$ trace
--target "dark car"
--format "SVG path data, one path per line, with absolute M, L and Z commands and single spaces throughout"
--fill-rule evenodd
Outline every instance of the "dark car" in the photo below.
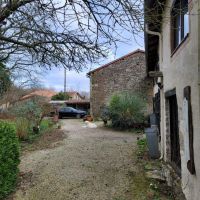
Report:
M 59 117 L 60 119 L 66 117 L 72 117 L 81 118 L 85 116 L 87 114 L 86 111 L 84 111 L 72 108 L 73 107 L 63 107 L 65 108 L 61 108 L 59 111 Z

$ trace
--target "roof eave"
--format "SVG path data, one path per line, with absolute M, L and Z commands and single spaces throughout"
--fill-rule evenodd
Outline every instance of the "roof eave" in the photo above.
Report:
M 158 36 L 150 35 L 145 31 L 144 35 L 145 41 L 145 48 L 146 66 L 147 72 L 156 70 L 157 69 L 157 65 L 158 53 L 159 44 L 158 40 Z M 160 21 L 162 21 L 162 14 L 163 8 L 165 4 L 165 0 L 146 0 L 144 1 L 145 15 L 145 26 L 147 25 L 149 26 L 151 31 L 161 32 L 161 24 L 154 24 L 150 21 L 146 20 L 151 17 L 149 17 L 148 18 L 146 9 L 154 9 L 156 4 L 160 4 L 158 6 L 159 9 L 155 11 L 160 13 L 156 15 L 158 16 Z M 151 13 L 152 14 L 153 10 Z M 163 6 L 160 6 L 161 5 Z
M 140 53 L 144 53 L 145 55 L 145 51 L 140 49 L 138 49 L 134 51 L 119 58 L 112 61 L 97 68 L 87 73 L 87 76 L 90 77 L 91 75 L 92 74 L 106 67 L 110 66 L 110 65 L 115 63 L 128 57 L 135 54 Z

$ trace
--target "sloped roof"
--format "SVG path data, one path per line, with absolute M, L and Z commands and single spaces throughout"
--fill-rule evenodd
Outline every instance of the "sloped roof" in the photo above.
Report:
M 90 100 L 86 100 L 83 99 L 79 100 L 53 100 L 49 101 L 49 103 L 54 104 L 62 104 L 66 103 L 71 104 L 89 104 L 90 102 Z
M 66 92 L 69 97 L 73 97 L 71 96 L 75 95 L 79 96 L 82 100 L 83 99 L 85 98 L 83 96 L 78 93 L 80 92 L 73 91 L 71 92 Z
M 40 96 L 48 98 L 50 98 L 58 93 L 56 92 L 51 90 L 47 90 L 43 89 L 45 90 L 35 90 L 35 91 L 30 93 L 27 95 L 23 96 L 20 100 L 23 100 L 28 99 L 34 96 Z
M 65 92 L 70 96 L 77 94 L 79 93 L 74 91 L 72 92 Z
M 119 58 L 104 65 L 103 65 L 100 67 L 91 71 L 88 73 L 86 74 L 89 76 L 93 73 L 109 66 L 112 64 L 116 63 L 122 60 L 126 59 L 131 56 L 138 53 L 144 53 L 146 52 L 140 49 L 138 49 L 134 51 Z

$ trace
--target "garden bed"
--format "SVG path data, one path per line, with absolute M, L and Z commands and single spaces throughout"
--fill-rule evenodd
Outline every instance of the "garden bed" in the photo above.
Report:
M 38 135 L 34 139 L 25 141 L 21 141 L 21 146 L 22 154 L 24 154 L 31 151 L 41 150 L 51 148 L 53 148 L 59 145 L 61 141 L 65 138 L 66 138 L 66 136 L 62 130 L 58 129 L 53 129 L 46 131 Z
M 137 160 L 138 169 L 139 169 L 138 173 L 134 175 L 134 180 L 132 184 L 134 193 L 134 197 L 136 197 L 136 199 L 155 200 L 183 200 L 184 198 L 183 194 L 181 192 L 176 194 L 176 190 L 168 185 L 164 176 L 163 175 L 163 166 L 165 166 L 164 162 L 160 160 L 151 159 L 148 153 L 147 145 L 145 137 L 141 139 L 137 138 L 139 139 L 137 143 L 138 148 L 137 149 Z

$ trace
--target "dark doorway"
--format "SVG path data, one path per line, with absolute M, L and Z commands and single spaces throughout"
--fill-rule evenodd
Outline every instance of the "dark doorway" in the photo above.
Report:
M 174 95 L 168 96 L 169 104 L 169 113 L 170 121 L 169 119 L 170 125 L 170 132 L 171 150 L 171 161 L 172 163 L 179 173 L 180 173 L 181 167 L 180 147 L 179 138 L 178 118 L 178 108 L 176 94 L 172 94 Z

